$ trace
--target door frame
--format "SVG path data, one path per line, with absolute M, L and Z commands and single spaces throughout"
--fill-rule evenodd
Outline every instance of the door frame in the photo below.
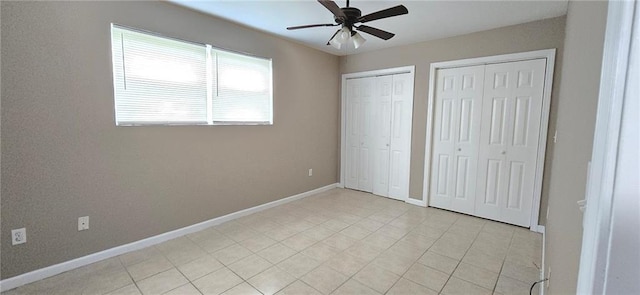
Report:
M 546 58 L 545 77 L 543 93 L 542 114 L 540 128 L 534 185 L 534 192 L 532 209 L 530 221 L 530 227 L 532 231 L 540 232 L 544 231 L 544 227 L 538 225 L 544 166 L 546 148 L 547 142 L 551 95 L 553 87 L 553 79 L 556 49 L 549 49 L 475 58 L 438 62 L 430 64 L 426 130 L 425 154 L 424 171 L 422 200 L 417 201 L 418 204 L 425 207 L 429 205 L 432 141 L 434 120 L 435 90 L 435 74 L 438 69 L 442 69 L 482 65 L 521 61 Z
M 640 5 L 633 1 L 610 1 L 608 5 L 607 23 L 603 51 L 600 84 L 592 153 L 587 182 L 585 210 L 583 218 L 583 235 L 577 285 L 577 294 L 606 294 L 610 267 L 609 255 L 614 243 L 612 237 L 615 226 L 613 220 L 617 213 L 613 202 L 626 202 L 620 195 L 616 196 L 616 188 L 621 177 L 620 172 L 631 174 L 635 171 L 616 171 L 620 148 L 630 142 L 621 140 L 621 127 L 625 124 L 632 124 L 632 120 L 623 117 L 623 106 L 628 105 L 630 100 L 639 98 L 632 96 L 631 92 L 626 92 L 631 86 L 629 78 L 634 71 L 630 62 L 632 58 L 632 41 L 637 28 L 639 20 Z
M 399 74 L 410 73 L 414 82 L 414 86 L 412 100 L 412 104 L 415 97 L 415 65 L 407 66 L 383 69 L 359 72 L 342 74 L 341 81 L 341 127 L 340 131 L 341 135 L 340 148 L 340 181 L 337 186 L 345 189 L 346 144 L 346 124 L 345 126 L 346 118 L 346 81 L 349 79 L 363 78 Z M 403 201 L 410 203 L 411 198 L 407 197 Z M 408 152 L 411 153 L 411 145 Z M 407 182 L 407 186 L 409 186 L 409 182 Z M 413 117 L 413 111 L 411 115 Z

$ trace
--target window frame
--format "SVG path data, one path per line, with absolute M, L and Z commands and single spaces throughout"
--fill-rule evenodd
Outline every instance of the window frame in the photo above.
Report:
M 109 36 L 110 40 L 110 49 L 113 89 L 114 121 L 117 127 L 165 126 L 266 126 L 273 125 L 274 118 L 273 75 L 273 59 L 244 52 L 217 47 L 210 44 L 192 41 L 165 35 L 151 31 L 131 27 L 115 23 L 111 23 Z M 206 122 L 201 123 L 191 122 L 169 121 L 118 121 L 118 112 L 116 92 L 117 84 L 115 65 L 116 61 L 114 57 L 113 42 L 114 29 L 125 30 L 150 36 L 160 38 L 197 45 L 205 47 L 206 53 L 206 101 Z M 239 55 L 246 57 L 267 61 L 269 65 L 268 78 L 269 90 L 268 88 L 269 121 L 213 121 L 213 115 L 214 111 L 213 107 L 215 96 L 214 94 L 218 89 L 213 86 L 214 79 L 219 79 L 214 68 L 215 63 L 212 62 L 216 52 L 220 52 Z

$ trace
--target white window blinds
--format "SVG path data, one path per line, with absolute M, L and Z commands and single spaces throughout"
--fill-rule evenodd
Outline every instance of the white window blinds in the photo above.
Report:
M 213 98 L 213 122 L 254 122 L 271 123 L 271 61 L 222 51 L 215 51 L 216 61 L 216 78 L 217 91 Z
M 116 121 L 118 125 L 188 124 L 192 125 L 239 124 L 272 124 L 272 97 L 271 60 L 253 57 L 214 49 L 209 45 L 186 42 L 136 31 L 112 25 L 112 49 Z
M 117 124 L 156 123 L 161 124 L 165 123 L 206 124 L 207 120 L 206 46 L 178 41 L 114 27 L 112 33 L 112 41 L 114 72 L 116 120 Z

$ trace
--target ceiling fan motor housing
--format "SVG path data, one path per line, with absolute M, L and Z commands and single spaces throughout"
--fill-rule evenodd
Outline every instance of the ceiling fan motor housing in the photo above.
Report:
M 344 7 L 340 9 L 342 10 L 342 11 L 346 17 L 345 19 L 342 18 L 337 16 L 333 18 L 338 24 L 342 24 L 350 29 L 352 29 L 353 25 L 358 22 L 358 19 L 361 15 L 361 10 L 357 8 L 353 7 Z

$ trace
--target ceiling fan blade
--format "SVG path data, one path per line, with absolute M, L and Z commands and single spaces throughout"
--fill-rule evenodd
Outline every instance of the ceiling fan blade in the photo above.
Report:
M 307 28 L 318 27 L 327 27 L 336 26 L 339 24 L 314 24 L 310 25 L 304 25 L 300 26 L 288 27 L 285 29 L 290 30 L 294 30 Z
M 398 5 L 398 6 L 393 7 L 376 12 L 362 16 L 357 20 L 362 23 L 380 19 L 396 16 L 405 14 L 409 13 L 406 7 L 402 5 Z
M 334 1 L 330 0 L 319 0 L 317 1 L 334 14 L 334 16 L 343 19 L 347 18 L 339 7 Z
M 330 42 L 341 30 L 342 29 L 338 29 L 332 36 L 326 44 L 327 45 L 331 45 Z
M 358 30 L 367 33 L 382 39 L 387 40 L 388 40 L 396 35 L 395 34 L 382 30 L 364 25 L 361 25 L 355 28 Z

